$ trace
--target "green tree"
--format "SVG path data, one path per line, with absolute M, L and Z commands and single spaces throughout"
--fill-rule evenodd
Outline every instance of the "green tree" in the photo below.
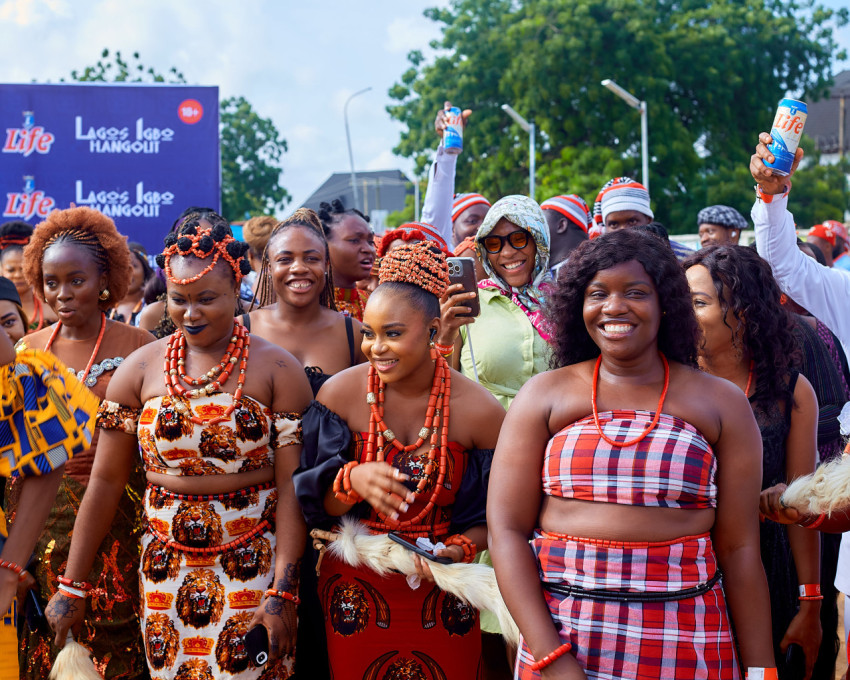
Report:
M 527 190 L 527 137 L 499 108 L 507 102 L 549 136 L 547 145 L 538 149 L 538 200 L 556 193 L 579 193 L 591 204 L 602 182 L 620 173 L 640 178 L 640 115 L 599 84 L 608 77 L 648 103 L 651 189 L 656 215 L 674 232 L 693 231 L 696 212 L 708 202 L 709 188 L 720 192 L 721 176 L 734 180 L 733 168 L 746 167 L 758 132 L 769 126 L 776 103 L 788 90 L 809 98 L 822 95 L 830 82 L 831 62 L 839 53 L 831 29 L 847 22 L 848 12 L 823 9 L 813 1 L 741 0 L 530 0 L 454 0 L 448 8 L 427 10 L 425 15 L 441 25 L 442 37 L 434 43 L 438 55 L 427 63 L 420 51 L 409 54 L 410 66 L 389 93 L 396 102 L 387 110 L 406 127 L 395 151 L 423 165 L 434 141 L 427 122 L 446 98 L 475 111 L 458 166 L 458 191 L 477 190 L 493 197 Z
M 241 219 L 248 216 L 270 214 L 283 207 L 291 196 L 279 183 L 282 171 L 278 163 L 288 146 L 270 119 L 261 117 L 242 96 L 222 100 L 220 108 L 220 124 L 222 167 L 222 212 L 231 219 Z
M 290 198 L 289 193 L 280 184 L 281 169 L 278 165 L 288 146 L 270 119 L 261 117 L 244 97 L 231 97 L 220 102 L 220 146 L 222 169 L 222 213 L 230 219 L 238 220 L 248 216 L 270 214 L 283 207 Z M 149 66 L 144 65 L 137 51 L 126 60 L 118 50 L 113 54 L 105 48 L 95 65 L 71 72 L 71 80 L 79 82 L 140 82 L 186 84 L 184 74 L 173 67 L 164 74 Z

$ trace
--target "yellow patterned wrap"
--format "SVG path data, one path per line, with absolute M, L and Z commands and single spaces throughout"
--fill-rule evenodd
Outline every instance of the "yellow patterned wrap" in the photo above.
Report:
M 65 365 L 49 353 L 30 349 L 18 349 L 14 363 L 0 367 L 0 477 L 22 477 L 46 474 L 61 466 L 75 455 L 86 451 L 90 446 L 99 399 L 70 372 Z

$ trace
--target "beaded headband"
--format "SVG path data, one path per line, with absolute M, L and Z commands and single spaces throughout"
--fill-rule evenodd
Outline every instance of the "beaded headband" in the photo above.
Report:
M 235 240 L 224 226 L 217 225 L 211 228 L 190 226 L 182 234 L 170 233 L 164 238 L 165 250 L 156 257 L 157 265 L 164 270 L 167 280 L 178 285 L 185 285 L 195 282 L 210 272 L 220 259 L 224 259 L 232 269 L 237 283 L 241 281 L 242 277 L 252 270 L 244 256 L 249 247 L 247 243 Z M 185 256 L 191 255 L 203 260 L 212 258 L 210 264 L 194 276 L 182 279 L 174 278 L 171 267 L 171 259 L 175 254 Z
M 450 284 L 446 259 L 444 254 L 438 250 L 435 244 L 424 241 L 413 243 L 406 243 L 392 250 L 381 259 L 378 273 L 379 285 L 386 282 L 408 283 L 419 287 L 433 294 L 439 298 L 443 295 Z

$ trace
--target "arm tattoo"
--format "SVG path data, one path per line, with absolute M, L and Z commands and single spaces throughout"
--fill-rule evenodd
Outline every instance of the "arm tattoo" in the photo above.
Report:
M 140 361 L 138 365 L 140 369 L 146 369 L 147 365 L 147 362 L 145 361 Z
M 275 589 L 283 591 L 288 591 L 297 590 L 299 580 L 300 568 L 300 562 L 296 562 L 287 564 L 282 578 L 278 579 L 275 585 Z
M 266 601 L 265 610 L 266 612 L 275 616 L 281 616 L 283 612 L 284 600 L 283 598 L 275 597 L 271 597 Z
M 45 613 L 50 617 L 61 618 L 72 618 L 75 613 L 78 609 L 77 605 L 70 599 L 64 597 L 54 602 L 51 602 Z
M 285 361 L 283 360 L 275 360 L 276 365 L 281 368 L 285 367 L 287 365 Z

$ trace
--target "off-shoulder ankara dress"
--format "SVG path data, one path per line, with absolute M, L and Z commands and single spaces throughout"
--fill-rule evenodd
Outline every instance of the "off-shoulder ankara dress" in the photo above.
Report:
M 97 670 L 107 679 L 134 680 L 148 677 L 147 669 L 136 661 L 143 654 L 138 615 L 139 598 L 137 569 L 143 522 L 141 496 L 145 485 L 141 464 L 136 464 L 122 495 L 109 532 L 99 548 L 93 568 L 87 580 L 95 587 L 88 602 L 88 612 L 77 641 L 91 650 Z M 39 597 L 45 602 L 57 591 L 56 577 L 64 572 L 70 547 L 75 520 L 89 481 L 98 439 L 96 430 L 90 446 L 67 463 L 57 497 L 35 551 L 37 562 L 33 574 L 36 580 Z M 99 399 L 103 399 L 115 369 L 135 350 L 154 339 L 148 332 L 122 323 L 107 322 L 102 342 L 85 384 Z M 22 678 L 46 680 L 57 651 L 53 644 L 54 634 L 46 625 L 32 631 L 25 622 L 19 642 L 19 661 Z M 91 357 L 92 342 L 69 340 L 59 334 L 49 350 L 79 376 Z M 23 337 L 18 346 L 42 350 L 53 332 L 52 326 Z M 18 493 L 14 479 L 8 497 L 9 516 L 13 517 Z
M 149 483 L 143 498 L 148 527 L 143 537 L 140 576 L 143 608 L 142 621 L 146 657 L 152 677 L 196 680 L 265 678 L 279 680 L 290 677 L 294 659 L 286 656 L 273 666 L 257 667 L 245 649 L 244 637 L 265 590 L 273 586 L 276 542 L 275 523 L 277 492 L 273 482 L 228 493 L 200 495 L 179 494 Z M 216 424 L 196 424 L 176 406 L 179 401 L 196 416 L 210 420 L 224 414 L 233 401 L 230 393 L 218 393 L 191 400 L 168 396 L 149 399 L 141 410 L 104 401 L 98 417 L 98 426 L 137 434 L 146 470 L 170 476 L 230 475 L 274 466 L 274 449 L 301 443 L 300 414 L 274 412 L 250 397 L 243 396 L 230 416 Z
M 477 678 L 480 672 L 480 631 L 477 611 L 424 580 L 414 591 L 402 575 L 383 578 L 367 567 L 354 568 L 326 553 L 321 568 L 319 591 L 325 618 L 329 658 L 334 680 L 365 679 L 405 680 L 418 677 L 436 680 L 467 680 Z M 340 468 L 351 460 L 362 460 L 366 433 L 353 432 L 338 415 L 315 400 L 303 416 L 304 440 L 301 464 L 293 479 L 309 527 L 332 528 L 339 520 L 326 514 L 323 505 L 324 498 Z M 401 533 L 439 539 L 485 523 L 486 491 L 493 451 L 467 450 L 450 441 L 448 469 L 443 491 L 439 495 L 433 511 L 419 525 Z M 410 475 L 413 488 L 424 473 L 427 451 L 399 454 L 394 448 L 386 461 Z M 385 533 L 392 530 L 381 521 L 367 503 L 359 503 L 348 514 L 366 523 L 374 532 Z M 433 491 L 433 481 L 425 486 L 424 498 L 416 500 L 401 520 L 418 514 Z

